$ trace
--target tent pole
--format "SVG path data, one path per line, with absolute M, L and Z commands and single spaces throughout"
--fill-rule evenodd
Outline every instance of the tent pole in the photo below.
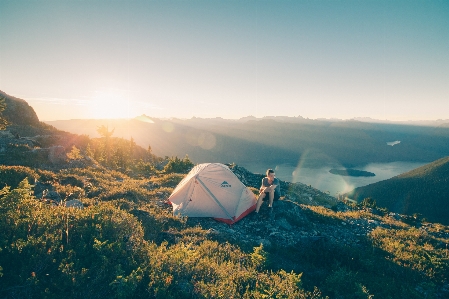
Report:
M 226 214 L 229 218 L 230 220 L 234 220 L 232 216 L 231 217 L 227 211 L 218 200 L 214 195 L 201 180 L 201 179 L 197 177 L 196 179 L 198 180 L 205 189 L 211 196 L 221 208 Z

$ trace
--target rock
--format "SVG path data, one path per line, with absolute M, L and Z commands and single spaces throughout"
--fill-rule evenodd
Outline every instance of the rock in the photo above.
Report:
M 265 239 L 260 239 L 258 242 L 259 245 L 262 244 L 264 248 L 268 248 L 272 246 L 272 244 L 269 240 Z
M 218 230 L 211 228 L 207 230 L 207 234 L 212 235 L 218 235 L 220 232 Z
M 0 131 L 0 138 L 14 138 L 14 136 L 13 133 L 12 135 L 10 131 L 6 130 L 2 131 Z
M 60 202 L 61 200 L 61 198 L 58 192 L 54 191 L 49 191 L 47 192 L 43 192 L 42 198 L 44 199 L 51 200 L 56 202 Z
M 192 283 L 188 281 L 184 280 L 182 280 L 176 283 L 175 288 L 179 289 L 184 295 L 185 296 L 191 295 L 193 293 L 194 287 Z
M 282 218 L 278 220 L 277 219 L 276 223 L 279 227 L 280 228 L 281 228 L 288 231 L 292 230 L 292 224 L 291 226 L 289 222 L 288 224 L 288 221 L 284 218 Z
M 399 214 L 391 212 L 390 214 L 389 212 L 389 216 L 396 220 L 400 220 L 401 218 L 401 216 Z
M 369 219 L 368 222 L 368 224 L 375 226 L 379 226 L 379 222 L 375 220 L 371 219 Z
M 74 208 L 83 209 L 84 207 L 83 203 L 81 201 L 77 200 L 70 200 L 65 203 L 66 208 L 67 207 L 70 208 Z
M 66 158 L 65 149 L 63 146 L 54 146 L 49 148 L 48 159 L 51 163 L 56 164 L 65 162 Z
M 34 196 L 39 199 L 41 199 L 43 196 L 44 190 L 46 195 L 49 191 L 53 191 L 53 187 L 51 183 L 44 183 L 37 181 L 34 187 Z
M 230 229 L 230 228 L 225 231 L 228 231 L 226 232 L 230 234 L 234 234 L 237 232 L 233 229 Z

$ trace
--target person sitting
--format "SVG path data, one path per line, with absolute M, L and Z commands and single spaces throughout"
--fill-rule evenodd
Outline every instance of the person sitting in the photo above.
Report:
M 281 195 L 280 188 L 280 181 L 275 177 L 275 173 L 273 169 L 268 169 L 266 173 L 266 177 L 262 178 L 262 183 L 260 188 L 260 192 L 258 198 L 255 212 L 258 213 L 264 199 L 268 196 L 269 200 L 268 206 L 271 213 L 272 209 L 273 201 L 279 199 Z

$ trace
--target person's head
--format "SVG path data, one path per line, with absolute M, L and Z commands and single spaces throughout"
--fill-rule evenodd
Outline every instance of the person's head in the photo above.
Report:
M 275 171 L 272 169 L 268 169 L 266 172 L 266 176 L 272 180 L 273 178 L 274 180 L 275 175 Z

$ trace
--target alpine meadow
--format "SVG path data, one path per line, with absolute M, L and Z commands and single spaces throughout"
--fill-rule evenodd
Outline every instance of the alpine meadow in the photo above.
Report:
M 251 213 L 232 225 L 207 218 L 173 216 L 172 208 L 167 199 L 177 185 L 200 159 L 194 162 L 187 156 L 162 156 L 153 154 L 154 145 L 142 147 L 134 140 L 115 137 L 120 128 L 95 122 L 98 137 L 69 133 L 42 122 L 26 101 L 2 94 L 2 121 L 7 123 L 0 136 L 0 211 L 1 215 L 0 298 L 54 298 L 59 297 L 82 298 L 421 298 L 444 298 L 448 296 L 449 259 L 448 255 L 449 227 L 425 219 L 420 213 L 406 214 L 389 211 L 382 200 L 385 193 L 364 192 L 375 197 L 359 198 L 357 202 L 335 197 L 306 184 L 281 181 L 282 198 L 274 203 L 275 214 L 270 214 L 263 204 L 259 215 Z M 262 177 L 230 161 L 228 166 L 240 180 L 257 195 Z M 424 184 L 426 176 L 446 163 L 447 157 L 402 178 L 416 178 Z M 442 182 L 440 192 L 447 192 L 447 170 L 429 181 L 433 184 L 429 191 Z M 426 201 L 438 210 L 447 207 L 447 195 L 434 202 Z M 391 193 L 401 186 L 403 193 L 405 185 L 394 184 L 388 187 Z M 420 199 L 426 198 L 426 189 L 421 186 Z M 440 137 L 445 132 L 443 128 L 436 128 Z M 434 150 L 428 152 L 429 158 L 436 154 Z M 245 122 L 237 124 L 245 129 Z

